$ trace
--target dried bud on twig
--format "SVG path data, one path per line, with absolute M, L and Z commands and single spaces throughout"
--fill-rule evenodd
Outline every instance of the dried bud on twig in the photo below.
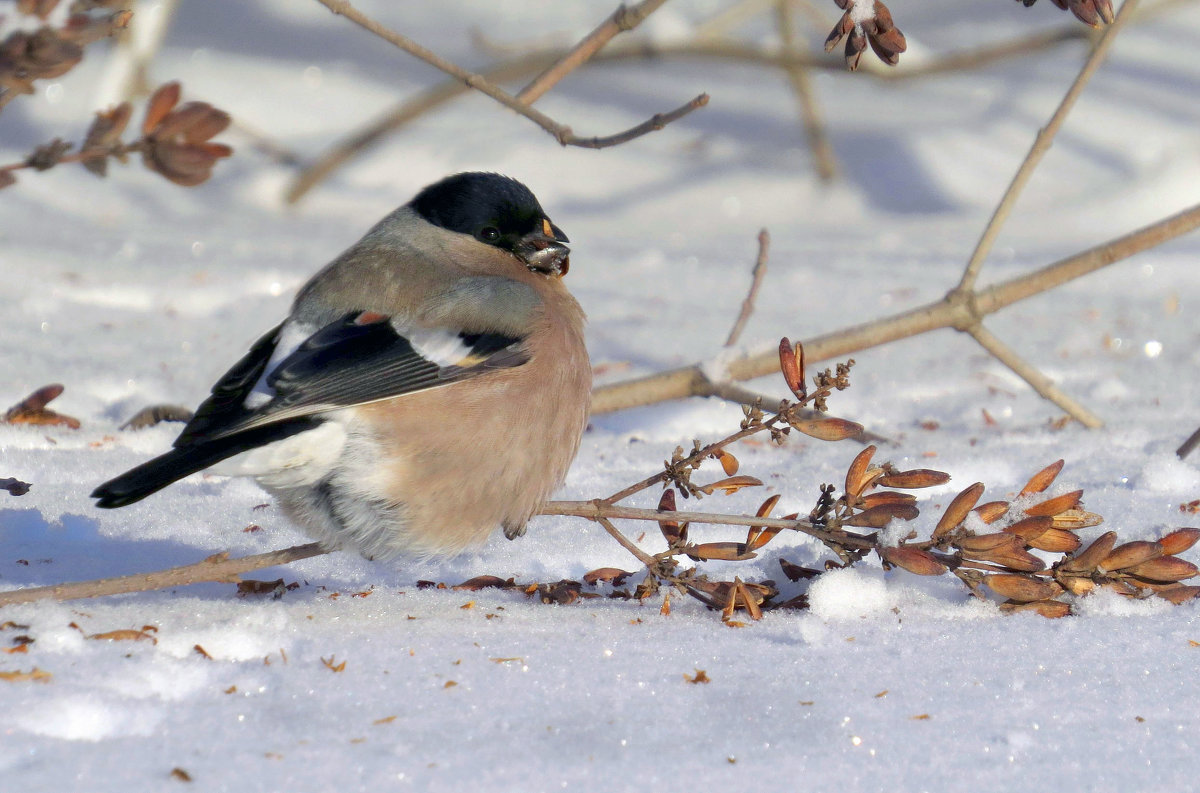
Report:
M 175 183 L 185 186 L 194 186 L 207 180 L 217 160 L 232 155 L 232 149 L 224 144 L 210 143 L 209 139 L 224 130 L 230 123 L 230 115 L 203 102 L 190 102 L 176 108 L 182 90 L 176 81 L 160 87 L 150 99 L 143 124 L 143 162 L 150 168 Z
M 1098 28 L 1105 24 L 1110 24 L 1115 20 L 1111 0 L 1051 0 L 1060 9 L 1069 10 L 1081 21 L 1094 28 Z M 1027 7 L 1032 6 L 1037 0 L 1017 0 Z
M 793 394 L 801 401 L 805 400 L 807 396 L 804 368 L 804 353 L 802 345 L 798 343 L 793 347 L 787 336 L 780 339 L 779 348 L 780 367 L 786 383 Z
M 868 45 L 883 62 L 889 65 L 896 65 L 900 54 L 907 48 L 905 36 L 895 26 L 889 9 L 879 0 L 833 0 L 845 12 L 831 31 L 825 42 L 825 51 L 830 53 L 845 36 L 846 43 L 844 52 L 847 68 L 852 71 L 856 70 L 862 55 Z

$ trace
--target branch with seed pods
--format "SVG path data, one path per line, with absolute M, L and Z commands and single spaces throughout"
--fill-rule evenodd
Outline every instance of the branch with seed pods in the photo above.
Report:
M 134 112 L 130 103 L 124 102 L 108 110 L 97 113 L 78 151 L 69 154 L 72 145 L 57 138 L 37 148 L 21 162 L 0 166 L 0 189 L 16 182 L 14 172 L 23 169 L 45 170 L 66 163 L 79 163 L 98 176 L 105 177 L 110 158 L 125 164 L 131 154 L 140 153 L 144 166 L 180 186 L 195 186 L 208 180 L 217 161 L 232 154 L 232 147 L 210 140 L 229 126 L 231 119 L 227 113 L 205 102 L 192 101 L 179 105 L 182 90 L 179 82 L 169 82 L 157 89 L 147 102 L 141 137 L 129 143 L 120 140 Z
M 695 567 L 680 570 L 680 559 L 742 561 L 751 559 L 784 529 L 798 531 L 820 540 L 838 559 L 825 562 L 825 570 L 852 566 L 874 552 L 886 567 L 926 576 L 954 574 L 975 597 L 986 598 L 985 588 L 1002 597 L 1003 611 L 1034 611 L 1050 618 L 1070 614 L 1073 598 L 1103 588 L 1131 598 L 1157 597 L 1179 604 L 1200 595 L 1200 587 L 1182 583 L 1200 573 L 1194 564 L 1176 556 L 1200 540 L 1200 528 L 1179 528 L 1155 542 L 1139 541 L 1116 545 L 1116 532 L 1107 532 L 1084 548 L 1076 530 L 1101 524 L 1102 517 L 1082 509 L 1082 490 L 1042 498 L 1063 467 L 1062 459 L 1034 474 L 1015 499 L 983 502 L 984 483 L 975 483 L 953 498 L 927 540 L 919 541 L 914 529 L 897 542 L 887 540 L 893 521 L 911 522 L 921 515 L 915 497 L 904 491 L 946 484 L 950 474 L 928 469 L 901 471 L 888 463 L 874 464 L 875 446 L 862 450 L 847 468 L 843 494 L 835 497 L 835 486 L 822 484 L 815 506 L 805 520 L 794 514 L 775 521 L 766 519 L 781 496 L 768 497 L 751 519 L 745 540 L 690 544 L 687 529 L 693 523 L 731 523 L 726 516 L 678 511 L 676 498 L 730 492 L 762 482 L 736 473 L 739 465 L 726 448 L 731 442 L 765 431 L 778 443 L 790 427 L 825 441 L 851 436 L 856 425 L 837 418 L 798 419 L 796 411 L 809 404 L 822 411 L 831 389 L 847 387 L 848 366 L 840 367 L 836 378 L 827 371 L 816 377 L 817 390 L 810 396 L 804 391 L 803 350 L 784 339 L 779 347 L 782 375 L 798 401 L 784 404 L 770 417 L 750 407 L 739 431 L 706 447 L 697 442 L 691 455 L 678 448 L 662 472 L 593 505 L 592 516 L 643 563 L 648 574 L 632 595 L 642 600 L 658 592 L 663 583 L 721 610 L 724 621 L 735 624 L 738 610 L 758 620 L 765 610 L 804 606 L 803 595 L 775 603 L 778 592 L 772 581 L 712 581 Z M 659 482 L 667 486 L 659 503 L 657 520 L 668 549 L 650 556 L 624 537 L 610 520 L 620 518 L 647 519 L 646 510 L 624 510 L 615 503 Z M 692 483 L 692 474 L 709 458 L 719 460 L 727 477 L 704 486 Z M 780 560 L 782 571 L 791 580 L 816 577 L 823 572 Z M 554 514 L 580 514 L 570 502 L 554 502 Z M 1062 556 L 1048 561 L 1034 550 Z

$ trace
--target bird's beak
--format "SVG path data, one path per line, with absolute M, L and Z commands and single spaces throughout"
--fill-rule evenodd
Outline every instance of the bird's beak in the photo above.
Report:
M 547 276 L 562 277 L 569 271 L 569 249 L 561 243 L 568 241 L 566 235 L 547 219 L 543 219 L 543 229 L 525 235 L 514 247 L 514 252 L 526 265 L 530 270 Z

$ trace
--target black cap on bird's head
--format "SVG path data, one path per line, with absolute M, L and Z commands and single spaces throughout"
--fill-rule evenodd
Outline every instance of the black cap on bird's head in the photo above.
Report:
M 562 243 L 569 241 L 565 234 L 549 220 L 537 199 L 525 185 L 512 178 L 493 173 L 469 172 L 453 175 L 423 189 L 408 205 L 429 223 L 449 230 L 470 235 L 481 242 L 507 251 L 522 261 L 531 271 L 554 276 L 565 275 L 569 267 L 569 250 Z

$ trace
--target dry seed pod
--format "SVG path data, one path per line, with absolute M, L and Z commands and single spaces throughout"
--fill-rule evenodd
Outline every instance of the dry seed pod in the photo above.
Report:
M 880 486 L 902 489 L 914 489 L 930 487 L 940 485 L 950 481 L 950 474 L 930 469 L 915 469 L 886 474 L 877 481 Z
M 1083 596 L 1091 593 L 1095 589 L 1096 584 L 1092 579 L 1076 576 L 1065 576 L 1059 580 L 1060 584 L 1070 593 L 1077 596 Z
M 968 487 L 958 494 L 949 504 L 936 526 L 932 535 L 934 539 L 939 539 L 963 521 L 978 501 L 984 491 L 985 487 L 982 483 L 977 482 Z
M 808 436 L 825 441 L 838 441 L 859 435 L 864 431 L 863 425 L 837 417 L 826 417 L 815 419 L 789 419 L 789 424 L 798 431 Z
M 1019 602 L 1007 602 L 1000 605 L 1000 611 L 1007 613 L 1033 611 L 1046 618 L 1060 618 L 1070 615 L 1070 605 L 1061 601 L 1049 600 L 1043 600 L 1025 603 Z
M 661 532 L 668 543 L 673 545 L 678 542 L 686 542 L 688 522 L 681 523 L 673 519 L 664 519 L 658 521 Z M 675 490 L 669 488 L 662 493 L 658 507 L 659 512 L 675 512 L 676 508 Z
M 1175 582 L 1196 576 L 1200 572 L 1194 564 L 1174 556 L 1162 556 L 1125 569 L 1123 572 L 1152 581 L 1163 582 Z
M 1158 541 L 1165 555 L 1174 555 L 1185 551 L 1192 547 L 1200 538 L 1200 529 L 1192 528 L 1180 528 L 1165 535 Z
M 1117 538 L 1116 532 L 1109 531 L 1097 538 L 1083 551 L 1062 563 L 1061 570 L 1068 572 L 1091 572 L 1096 569 L 1112 550 Z
M 798 343 L 793 347 L 788 338 L 784 337 L 779 342 L 779 354 L 781 370 L 790 391 L 802 402 L 807 396 L 804 372 L 804 353 L 802 345 Z M 826 48 L 827 53 L 836 42 Z
M 1045 568 L 1045 562 L 1039 558 L 1029 553 L 1020 547 L 1020 541 L 1014 538 L 1013 544 L 1002 546 L 987 552 L 972 554 L 973 558 L 994 563 L 1021 572 L 1036 572 Z
M 1060 594 L 1064 591 L 1062 586 L 1054 582 L 1040 580 L 1018 575 L 1008 574 L 987 575 L 984 581 L 990 588 L 1002 597 L 1015 601 L 1026 602 L 1048 600 Z
M 908 521 L 915 519 L 919 514 L 919 509 L 913 504 L 882 504 L 860 512 L 842 521 L 843 525 L 856 527 L 877 528 L 884 528 L 893 518 Z
M 739 462 L 735 456 L 730 453 L 723 450 L 717 450 L 713 455 L 720 463 L 724 471 L 727 476 L 732 476 L 736 474 L 739 468 Z
M 1072 553 L 1080 547 L 1081 541 L 1079 537 L 1070 531 L 1063 529 L 1052 528 L 1036 537 L 1027 541 L 1028 545 L 1039 550 L 1055 553 Z
M 1021 538 L 1027 544 L 1040 537 L 1053 527 L 1053 519 L 1047 516 L 1036 516 L 1023 519 L 1014 523 L 1007 527 L 1003 531 Z
M 181 87 L 178 82 L 169 82 L 159 87 L 148 101 L 142 130 L 144 135 L 151 135 L 166 116 L 173 109 L 180 99 Z
M 914 495 L 893 491 L 879 491 L 879 492 L 868 494 L 861 499 L 861 504 L 864 509 L 868 509 L 877 506 L 888 504 L 893 505 L 898 504 L 915 505 L 916 499 Z
M 1103 559 L 1099 566 L 1105 570 L 1110 571 L 1122 570 L 1162 556 L 1163 552 L 1161 545 L 1157 542 L 1145 541 L 1133 541 L 1116 547 Z
M 1025 509 L 1025 514 L 1029 516 L 1052 516 L 1076 507 L 1083 494 L 1083 490 L 1076 490 L 1050 499 Z
M 847 469 L 845 481 L 845 493 L 855 498 L 863 492 L 866 479 L 866 474 L 873 456 L 877 450 L 874 445 L 869 445 L 857 454 Z
M 749 476 L 741 475 L 726 478 L 698 488 L 699 491 L 709 495 L 718 490 L 727 495 L 734 493 L 743 488 L 748 487 L 763 486 L 761 480 Z
M 917 548 L 901 546 L 881 547 L 877 549 L 880 555 L 886 562 L 915 574 L 928 576 L 939 575 L 946 572 L 947 568 L 928 552 Z
M 1181 585 L 1181 586 L 1170 589 L 1157 592 L 1157 596 L 1178 605 L 1193 599 L 1200 595 L 1200 587 L 1194 586 Z
M 689 546 L 685 549 L 685 553 L 694 560 L 708 560 L 741 561 L 755 558 L 757 554 L 749 551 L 744 543 L 724 541 L 726 542 L 712 542 Z
M 752 619 L 759 620 L 763 617 L 759 604 L 762 600 L 762 597 L 751 593 L 747 587 L 741 579 L 735 577 L 735 589 L 739 599 Z
M 1022 496 L 1031 494 L 1044 492 L 1053 482 L 1061 471 L 1064 465 L 1064 460 L 1060 459 L 1046 467 L 1034 475 L 1025 485 L 1020 494 Z
M 955 540 L 953 544 L 967 553 L 985 553 L 1002 546 L 1011 547 L 1017 547 L 1018 538 L 1010 534 L 1001 532 L 989 534 L 965 536 Z
M 777 528 L 763 530 L 762 526 L 751 526 L 748 530 L 746 544 L 750 550 L 756 550 L 769 542 L 781 530 Z M 756 513 L 756 517 L 766 517 L 780 499 L 780 494 L 776 494 L 767 498 L 760 506 Z
M 974 511 L 984 523 L 990 524 L 1001 518 L 1007 513 L 1009 506 L 1009 502 L 1003 501 L 993 501 L 977 506 Z
M 1100 515 L 1075 508 L 1073 508 L 1053 516 L 1054 526 L 1056 528 L 1072 530 L 1100 525 L 1104 521 Z

